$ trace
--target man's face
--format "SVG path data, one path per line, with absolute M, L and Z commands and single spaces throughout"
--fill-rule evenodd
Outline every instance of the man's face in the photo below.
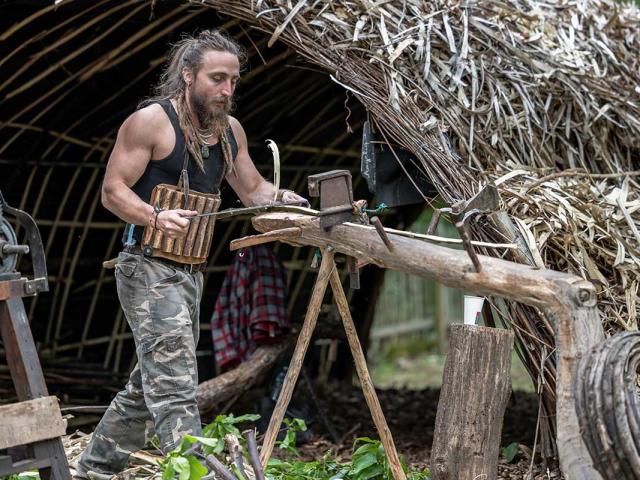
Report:
M 239 78 L 240 65 L 237 57 L 231 53 L 209 50 L 204 55 L 199 69 L 191 85 L 189 98 L 191 110 L 197 117 L 200 124 L 204 129 L 227 124 L 227 115 L 231 109 L 234 89 Z

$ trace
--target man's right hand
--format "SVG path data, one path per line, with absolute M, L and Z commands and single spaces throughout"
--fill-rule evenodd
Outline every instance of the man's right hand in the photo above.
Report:
M 199 212 L 192 210 L 175 209 L 173 210 L 163 210 L 157 214 L 157 222 L 156 224 L 159 230 L 169 237 L 177 239 L 182 238 L 187 234 L 190 223 L 190 218 L 196 216 Z

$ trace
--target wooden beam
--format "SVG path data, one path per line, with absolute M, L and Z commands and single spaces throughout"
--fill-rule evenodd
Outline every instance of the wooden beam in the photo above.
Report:
M 372 418 L 382 442 L 394 480 L 407 480 L 389 428 L 385 418 L 368 370 L 364 353 L 358 337 L 356 329 L 342 285 L 341 280 L 333 261 L 333 267 L 330 278 L 330 283 L 336 304 L 341 317 L 365 400 L 369 408 Z
M 260 459 L 263 469 L 267 466 L 269 460 L 287 408 L 289 404 L 310 342 L 315 328 L 322 303 L 332 270 L 335 266 L 332 252 L 324 251 L 322 261 L 310 300 L 303 325 L 301 330 L 277 401 L 270 420 L 263 442 Z
M 59 437 L 66 434 L 66 424 L 62 418 L 57 398 L 53 395 L 23 402 L 0 406 L 0 450 L 7 448 Z

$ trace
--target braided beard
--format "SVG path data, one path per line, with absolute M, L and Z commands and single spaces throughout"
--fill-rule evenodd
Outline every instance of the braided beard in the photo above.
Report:
M 232 103 L 229 97 L 218 97 L 211 100 L 224 102 L 222 106 L 216 108 L 215 106 L 209 107 L 206 102 L 206 98 L 191 92 L 189 102 L 189 108 L 187 108 L 187 99 L 184 93 L 177 99 L 177 111 L 180 125 L 185 135 L 187 149 L 191 152 L 201 170 L 204 171 L 204 161 L 202 156 L 201 147 L 207 144 L 214 138 L 218 138 L 221 144 L 225 165 L 225 175 L 231 170 L 235 171 L 231 147 L 227 133 L 229 127 L 228 114 Z M 192 115 L 196 116 L 201 128 L 197 127 L 193 122 Z

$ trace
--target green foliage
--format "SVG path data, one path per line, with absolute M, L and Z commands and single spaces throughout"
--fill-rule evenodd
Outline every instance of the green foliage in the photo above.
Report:
M 266 470 L 267 477 L 271 480 L 292 480 L 296 479 L 315 480 L 394 480 L 381 442 L 367 437 L 357 438 L 354 444 L 354 450 L 351 463 L 341 463 L 332 458 L 331 452 L 327 452 L 320 460 L 306 462 L 295 460 L 285 460 L 271 459 Z M 410 471 L 403 460 L 403 468 L 409 480 L 429 480 L 428 468 L 421 471 Z
M 367 437 L 360 437 L 355 440 L 354 445 L 356 449 L 353 453 L 351 466 L 346 478 L 353 480 L 393 480 L 393 476 L 381 442 Z M 422 471 L 415 471 L 411 472 L 403 458 L 401 458 L 402 467 L 409 480 L 429 480 L 429 472 L 427 468 Z
M 232 414 L 227 415 L 218 415 L 213 422 L 205 427 L 202 432 L 204 437 L 218 439 L 219 441 L 215 448 L 205 448 L 204 452 L 205 456 L 212 453 L 218 456 L 224 449 L 224 437 L 228 434 L 234 434 L 240 441 L 242 438 L 240 432 L 236 425 L 240 423 L 252 422 L 259 419 L 261 415 L 253 414 L 247 414 L 236 417 Z
M 8 475 L 10 476 L 0 476 L 0 480 L 40 480 L 39 473 L 37 472 L 23 472 L 23 473 Z
M 513 463 L 517 455 L 519 450 L 517 442 L 514 442 L 501 449 L 501 453 L 503 457 L 509 463 Z
M 284 439 L 277 444 L 286 453 L 287 459 L 270 459 L 265 472 L 268 480 L 394 480 L 381 442 L 367 437 L 356 439 L 351 463 L 338 462 L 329 450 L 320 459 L 312 461 L 301 461 L 297 459 L 299 453 L 296 447 L 296 433 L 307 429 L 305 422 L 300 419 L 285 420 L 287 431 Z M 220 415 L 209 425 L 203 429 L 203 437 L 185 435 L 178 447 L 167 455 L 159 464 L 162 470 L 162 480 L 200 480 L 209 471 L 195 456 L 192 448 L 196 443 L 200 443 L 204 454 L 222 454 L 224 447 L 224 435 L 232 434 L 241 439 L 237 424 L 257 420 L 260 415 L 245 415 L 237 417 L 230 415 Z M 411 471 L 403 460 L 403 468 L 409 480 L 429 480 L 429 470 Z M 35 480 L 22 477 L 18 478 L 14 476 L 3 480 Z M 249 457 L 245 450 L 244 456 Z
M 392 479 L 391 471 L 381 442 L 367 437 L 356 438 L 354 445 L 355 450 L 352 459 L 352 465 L 348 475 L 355 480 L 382 479 Z
M 300 455 L 296 447 L 297 432 L 302 431 L 306 431 L 307 429 L 306 423 L 301 419 L 296 418 L 291 420 L 285 418 L 283 422 L 286 427 L 286 433 L 285 438 L 281 441 L 276 442 L 279 448 L 284 450 L 293 455 L 298 456 Z
M 327 452 L 318 460 L 306 462 L 300 461 L 287 461 L 275 459 L 270 459 L 265 473 L 270 480 L 334 480 L 346 478 L 345 475 L 348 470 L 348 466 L 340 463 L 333 459 L 331 452 Z
M 223 443 L 219 438 L 208 438 L 185 435 L 176 449 L 166 455 L 164 460 L 159 461 L 159 465 L 162 471 L 162 480 L 170 480 L 177 477 L 180 480 L 199 480 L 208 473 L 207 468 L 202 465 L 195 456 L 187 452 L 193 445 L 198 442 L 202 445 L 204 449 L 213 449 L 217 448 L 219 444 Z

